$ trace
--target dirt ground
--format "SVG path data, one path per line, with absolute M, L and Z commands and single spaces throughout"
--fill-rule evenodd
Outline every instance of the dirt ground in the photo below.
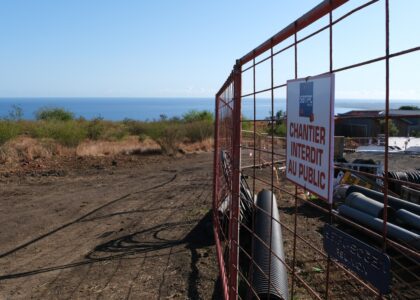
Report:
M 0 299 L 216 299 L 220 297 L 217 281 L 218 270 L 209 212 L 211 204 L 212 153 L 202 153 L 171 158 L 159 155 L 123 155 L 113 158 L 80 158 L 70 157 L 59 160 L 21 162 L 20 168 L 13 170 L 0 170 Z

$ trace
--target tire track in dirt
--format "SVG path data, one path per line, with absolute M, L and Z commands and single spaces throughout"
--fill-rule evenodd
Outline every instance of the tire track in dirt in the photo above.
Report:
M 168 270 L 171 257 L 172 253 L 173 247 L 170 248 L 170 254 L 169 252 L 168 258 L 164 272 L 163 271 L 161 282 L 159 286 L 158 296 L 158 300 L 162 298 L 162 290 L 165 283 L 165 275 Z M 201 183 L 201 191 L 197 197 L 196 198 L 197 201 L 202 199 L 203 194 L 207 191 L 206 190 L 205 188 Z M 190 259 L 191 261 L 191 265 L 192 265 L 197 262 L 193 260 L 195 259 L 194 258 L 192 249 L 190 249 L 191 255 Z M 185 244 L 185 238 L 187 233 L 185 233 L 183 234 L 184 238 L 181 240 L 183 240 Z M 192 228 L 188 228 L 188 232 L 190 232 Z M 194 271 L 194 270 L 192 267 L 191 272 L 195 272 Z M 190 274 L 191 275 L 193 273 L 190 273 Z M 193 182 L 195 180 L 194 178 Z
M 0 284 L 2 280 L 17 278 L 39 274 L 40 274 L 57 270 L 60 270 L 61 273 L 67 269 L 82 266 L 88 263 L 96 263 L 102 260 L 96 260 L 89 262 L 78 262 L 52 267 L 43 268 L 39 268 L 39 267 L 34 270 L 8 274 L 0 276 Z M 92 211 L 77 220 L 79 221 L 85 217 L 90 216 L 94 213 L 105 207 L 115 203 L 117 201 L 128 198 L 126 197 L 120 197 L 108 202 L 100 207 Z M 162 184 L 156 185 L 151 188 L 145 189 L 144 190 L 131 193 L 133 195 L 157 189 L 166 185 L 174 181 L 176 177 L 176 173 L 170 180 L 166 181 Z M 73 252 L 72 250 L 79 248 L 81 243 L 82 245 L 85 241 L 81 239 L 77 245 L 71 249 L 66 251 L 64 247 L 65 252 L 60 251 L 60 257 L 65 257 Z M 90 226 L 86 227 L 80 234 L 80 236 L 88 236 L 87 232 L 88 233 L 101 225 L 100 221 L 96 223 L 93 228 Z M 30 260 L 22 264 L 25 265 L 31 265 L 31 261 L 37 261 L 37 256 L 31 258 Z M 56 279 L 60 278 L 60 273 L 58 274 Z M 79 222 L 77 222 L 71 222 L 75 224 Z
M 125 199 L 131 196 L 131 195 L 146 192 L 151 190 L 156 189 L 170 183 L 176 179 L 177 174 L 175 174 L 170 180 L 163 183 L 147 189 L 124 195 L 116 199 L 110 201 L 103 205 L 72 221 L 62 225 L 38 237 L 31 240 L 4 253 L 0 254 L 0 258 L 5 257 L 22 249 L 43 239 L 53 234 L 74 224 L 79 222 L 85 218 L 108 206 Z
M 109 284 L 110 284 L 117 273 L 118 270 L 121 265 L 121 260 L 126 258 L 126 256 L 120 256 L 118 259 L 118 264 L 116 268 L 111 274 L 104 286 L 100 288 L 101 292 L 95 297 L 99 300 L 103 293 L 107 288 Z M 154 201 L 152 200 L 157 200 L 159 199 L 150 199 L 149 203 L 146 207 L 142 206 L 142 211 L 157 213 L 159 210 L 160 205 L 159 201 Z M 125 226 L 128 228 L 134 227 L 136 227 L 132 225 L 136 222 L 132 222 Z M 171 211 L 168 211 L 166 215 L 171 215 Z M 179 207 L 183 207 L 183 203 L 179 205 L 177 206 Z M 159 195 L 155 195 L 156 198 L 160 198 L 160 196 Z M 165 217 L 166 221 L 168 221 L 168 217 Z M 138 205 L 137 201 L 133 202 Z M 148 216 L 152 219 L 156 219 L 155 218 Z M 145 263 L 148 261 L 144 259 Z M 162 215 L 161 213 L 156 216 Z M 163 194 L 166 191 L 162 191 Z M 111 214 L 112 217 L 115 214 Z M 120 274 L 123 276 L 126 274 Z M 148 253 L 146 252 L 145 256 Z M 101 216 L 97 217 L 100 218 Z
M 162 289 L 165 283 L 165 279 L 166 273 L 169 267 L 173 252 L 173 248 L 181 245 L 181 243 L 174 243 L 176 244 L 170 246 L 169 251 L 168 257 L 165 266 L 166 264 L 164 271 L 163 269 L 161 281 L 159 285 L 158 290 L 159 296 L 157 297 L 161 299 Z M 195 190 L 190 196 L 191 197 L 180 197 L 183 198 L 182 206 L 184 206 L 184 203 L 188 203 L 195 199 L 197 200 L 201 198 L 204 192 L 204 189 L 199 190 Z M 170 214 L 170 216 L 171 221 L 174 218 L 179 217 L 174 213 Z M 181 242 L 184 238 L 181 237 L 185 237 L 185 233 L 182 233 L 178 238 Z M 182 180 L 184 182 L 188 182 L 190 177 L 190 176 L 185 179 L 183 177 Z M 158 232 L 155 232 L 154 237 L 158 239 L 159 239 L 158 234 Z M 171 223 L 170 222 L 166 216 L 165 218 L 164 218 L 167 223 Z M 183 225 L 182 223 L 179 225 Z M 185 187 L 182 188 L 185 189 Z M 183 193 L 178 193 L 181 194 Z M 190 230 L 189 228 L 188 231 Z
M 165 282 L 165 275 L 169 267 L 170 262 L 172 257 L 173 249 L 174 246 L 177 246 L 181 243 L 175 243 L 175 245 L 170 246 L 165 268 L 162 273 L 162 276 L 158 291 L 159 295 L 158 298 L 160 299 L 161 298 L 162 288 Z M 193 191 L 195 192 L 190 195 L 190 197 L 180 197 L 184 199 L 183 200 L 181 206 L 184 206 L 184 203 L 187 203 L 194 199 L 200 199 L 203 192 L 197 191 Z M 164 219 L 166 223 L 170 223 L 174 218 L 179 217 L 174 213 L 167 212 L 165 216 L 161 218 Z M 160 239 L 159 238 L 157 234 L 159 232 L 154 232 L 156 233 L 152 236 L 156 239 Z M 177 237 L 178 240 L 182 240 L 181 237 Z M 146 259 L 145 263 L 149 262 Z M 169 215 L 169 218 L 166 216 Z M 185 181 L 187 180 L 183 180 L 181 181 Z M 184 235 L 183 233 L 182 236 Z
M 149 202 L 152 204 L 148 205 L 145 209 L 143 205 L 144 210 L 148 211 L 148 210 L 152 211 L 157 205 L 160 205 L 158 201 L 151 201 Z M 197 197 L 194 192 L 189 198 L 182 198 L 186 200 L 184 200 L 183 203 L 192 201 L 190 200 L 196 198 L 200 199 L 203 192 L 202 190 L 201 192 Z M 108 281 L 104 287 L 100 288 L 101 290 L 105 290 L 107 286 L 115 275 L 116 274 L 116 270 L 112 273 L 111 278 L 108 279 Z M 132 227 L 132 223 L 126 226 L 129 228 Z M 117 260 L 121 260 L 123 258 L 122 256 Z M 138 204 L 138 201 L 133 200 L 135 201 L 134 203 Z M 168 211 L 167 215 L 172 213 L 169 211 Z M 181 204 L 180 206 L 182 207 L 185 205 Z M 166 221 L 168 221 L 167 217 L 165 217 Z M 97 296 L 99 298 L 101 294 Z M 98 219 L 100 217 L 99 215 Z
M 149 192 L 143 190 L 131 192 L 107 202 L 99 206 L 73 221 L 64 224 L 73 223 L 74 227 L 67 226 L 60 234 L 39 244 L 29 251 L 46 249 L 51 253 L 43 251 L 42 255 L 52 255 L 56 261 L 62 261 L 69 257 L 84 255 L 84 261 L 73 261 L 59 265 L 10 274 L 9 278 L 0 278 L 0 290 L 2 280 L 20 278 L 39 274 L 43 275 L 27 281 L 11 281 L 11 285 L 21 283 L 27 288 L 14 289 L 23 295 L 31 291 L 28 287 L 32 286 L 32 297 L 39 299 L 55 298 L 54 293 L 64 299 L 78 297 L 99 299 L 125 295 L 126 299 L 133 296 L 140 297 L 151 295 L 152 298 L 169 296 L 175 280 L 175 296 L 180 295 L 190 287 L 189 278 L 200 274 L 185 275 L 183 268 L 190 267 L 192 271 L 197 271 L 197 266 L 193 269 L 192 253 L 187 243 L 186 237 L 202 215 L 199 207 L 207 201 L 210 192 L 208 162 L 194 162 L 196 169 L 190 168 L 182 162 L 175 164 L 178 172 L 172 176 L 174 185 L 164 185 Z M 124 181 L 125 186 L 130 187 L 138 182 L 138 177 L 133 174 L 130 182 Z M 167 176 L 166 170 L 154 171 L 156 179 Z M 27 261 L 29 249 L 27 249 L 18 256 Z M 44 259 L 37 263 L 39 255 L 35 255 L 35 259 L 30 261 L 28 265 L 47 261 Z M 97 237 L 102 242 L 92 248 L 92 243 Z M 55 276 L 41 274 L 55 271 L 60 272 Z M 49 283 L 40 288 L 39 280 Z M 54 248 L 59 251 L 60 256 L 54 255 Z M 13 296 L 13 289 L 7 288 Z M 91 247 L 88 251 L 83 253 L 87 247 Z M 194 278 L 193 284 L 199 284 Z M 77 201 L 84 198 L 79 196 Z M 71 247 L 66 246 L 70 241 Z M 60 245 L 61 240 L 66 242 Z
M 131 293 L 134 282 L 136 281 L 139 276 L 143 266 L 147 258 L 148 253 L 145 253 L 145 254 L 141 263 L 140 268 L 139 266 L 138 271 L 135 276 L 130 282 L 130 284 L 127 295 L 125 298 L 127 300 L 130 298 Z
M 130 196 L 145 192 L 149 192 L 164 186 L 174 181 L 176 177 L 176 173 L 171 179 L 162 184 L 156 185 L 150 188 L 128 194 L 108 202 L 93 210 L 74 221 L 68 223 L 62 226 L 60 226 L 60 230 L 67 228 L 71 225 L 74 225 L 80 222 L 83 222 L 83 219 L 97 212 L 102 209 L 107 207 L 121 200 L 128 199 Z M 102 224 L 98 222 L 94 227 L 86 227 L 85 230 L 79 233 L 80 237 L 86 236 L 86 233 L 91 232 L 96 228 L 101 226 Z M 81 239 L 76 246 L 62 254 L 60 257 L 56 258 L 56 260 L 66 256 L 74 250 L 80 247 L 85 242 Z M 40 241 L 47 236 L 43 235 L 42 238 L 37 238 L 32 241 Z M 0 276 L 0 281 L 6 279 L 4 275 Z M 18 247 L 17 251 L 23 248 L 23 245 Z M 52 233 L 57 233 L 59 230 L 55 229 Z M 37 259 L 37 257 L 33 257 L 33 261 Z M 24 274 L 28 272 L 19 272 Z M 150 204 L 146 209 L 151 206 Z M 27 244 L 30 242 L 26 243 Z M 56 249 L 51 249 L 54 250 Z

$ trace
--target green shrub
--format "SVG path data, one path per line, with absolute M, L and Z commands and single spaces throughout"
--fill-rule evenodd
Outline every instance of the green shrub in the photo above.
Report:
M 7 141 L 16 137 L 20 134 L 21 134 L 21 127 L 19 123 L 17 122 L 10 121 L 6 120 L 0 120 L 0 145 L 4 144 Z
M 400 105 L 399 110 L 420 110 L 420 107 L 419 106 L 411 105 L 407 105 L 403 106 L 401 106 Z
M 388 132 L 389 136 L 398 136 L 399 134 L 399 130 L 397 126 L 395 124 L 393 120 L 389 120 L 388 125 Z M 379 124 L 380 124 L 381 133 L 385 134 L 385 127 L 386 121 L 384 120 L 380 120 Z
M 103 139 L 108 140 L 114 141 L 116 140 L 120 140 L 127 136 L 129 133 L 127 129 L 124 125 L 120 123 L 106 122 L 105 125 L 104 131 L 102 137 Z
M 35 114 L 37 120 L 52 121 L 52 120 L 57 121 L 69 121 L 74 119 L 74 115 L 73 113 L 62 108 L 49 108 L 43 107 L 45 108 L 40 108 Z
M 25 134 L 34 138 L 48 139 L 69 147 L 73 147 L 79 145 L 84 139 L 99 140 L 119 140 L 129 135 L 134 135 L 138 136 L 140 141 L 150 138 L 156 141 L 161 147 L 163 153 L 171 155 L 177 152 L 181 142 L 199 142 L 204 140 L 213 136 L 213 116 L 210 112 L 204 111 L 200 112 L 196 111 L 191 111 L 185 115 L 183 119 L 175 118 L 168 119 L 165 115 L 158 121 L 148 122 L 138 121 L 127 119 L 121 122 L 116 122 L 106 121 L 101 118 L 96 118 L 90 121 L 82 118 L 74 119 L 74 114 L 60 108 L 41 109 L 36 113 L 37 121 L 31 121 L 19 120 L 22 112 L 16 108 L 13 116 L 14 122 L 10 118 L 0 121 L 0 144 L 21 134 Z
M 103 135 L 105 130 L 105 126 L 103 122 L 102 118 L 96 118 L 88 122 L 87 123 L 86 129 L 87 131 L 87 137 L 90 139 L 95 140 L 99 140 Z
M 178 150 L 178 146 L 182 140 L 182 134 L 178 127 L 169 126 L 164 129 L 162 136 L 155 141 L 161 146 L 162 152 L 166 154 L 171 155 L 175 154 Z
M 243 130 L 245 130 L 249 131 L 253 130 L 253 122 L 249 122 L 251 121 L 247 118 L 248 117 L 242 116 L 241 121 L 242 119 L 242 127 L 241 125 L 242 129 Z
M 82 142 L 87 136 L 87 131 L 85 126 L 83 126 L 83 123 L 76 121 L 69 121 L 65 122 L 59 121 L 39 121 L 32 129 L 30 133 L 32 137 L 39 138 L 51 138 L 55 140 L 61 144 L 65 146 L 72 147 L 76 146 Z
M 286 137 L 287 131 L 286 123 L 282 123 L 278 124 L 274 124 L 274 130 L 272 130 L 271 125 L 268 125 L 268 133 L 271 134 L 273 132 L 275 136 L 284 137 Z
M 185 135 L 187 139 L 191 142 L 200 142 L 204 140 L 213 136 L 213 129 L 214 131 L 213 123 L 210 121 L 198 121 L 186 124 L 185 125 Z
M 139 142 L 143 142 L 149 137 L 145 134 L 139 134 L 138 136 Z
M 147 131 L 148 123 L 137 121 L 129 119 L 125 119 L 122 123 L 123 123 L 127 130 L 130 135 L 136 135 L 140 136 L 141 135 L 145 135 Z
M 162 152 L 165 154 L 171 155 L 175 154 L 178 150 L 178 146 L 182 141 L 185 136 L 185 128 L 178 123 L 174 122 L 168 122 L 153 122 L 146 124 L 148 125 L 147 129 L 146 134 L 158 143 L 161 147 Z
M 213 122 L 214 118 L 213 114 L 211 112 L 204 110 L 205 111 L 190 110 L 190 111 L 183 115 L 183 119 L 186 123 L 187 122 L 206 121 Z

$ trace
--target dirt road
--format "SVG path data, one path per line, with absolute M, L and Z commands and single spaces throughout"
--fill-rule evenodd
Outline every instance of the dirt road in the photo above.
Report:
M 0 299 L 189 299 L 205 299 L 218 298 L 216 284 L 218 272 L 209 216 L 211 201 L 211 153 L 172 158 L 154 156 L 80 161 L 70 168 L 71 160 L 60 169 L 43 166 L 41 171 L 25 171 L 12 174 L 7 173 L 0 176 Z

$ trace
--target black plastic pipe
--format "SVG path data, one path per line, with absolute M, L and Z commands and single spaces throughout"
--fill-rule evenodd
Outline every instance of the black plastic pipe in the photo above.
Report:
M 353 192 L 348 195 L 345 200 L 345 204 L 355 209 L 359 210 L 372 216 L 378 218 L 382 218 L 384 208 L 384 204 L 380 202 L 370 198 L 361 193 L 357 192 Z M 390 207 L 388 205 L 388 218 L 396 212 Z
M 283 262 L 285 262 L 283 244 L 281 225 L 279 224 L 280 218 L 275 195 L 270 191 L 265 189 L 258 193 L 256 204 L 258 208 L 255 212 L 255 235 L 260 238 L 253 237 L 254 240 L 253 245 L 254 261 L 257 266 L 252 266 L 252 283 L 254 290 L 260 299 L 288 299 L 288 281 L 287 270 Z M 271 252 L 267 245 L 270 245 L 270 229 L 271 231 Z M 267 277 L 270 275 L 271 278 L 270 283 Z
M 392 207 L 392 208 L 396 210 L 403 209 L 410 211 L 418 215 L 420 215 L 420 205 L 391 196 L 388 195 L 388 205 Z M 347 189 L 346 196 L 350 194 L 350 193 L 357 192 L 361 193 L 368 197 L 378 201 L 382 203 L 384 203 L 384 197 L 383 193 L 356 185 L 352 185 Z
M 356 209 L 350 207 L 346 205 L 341 205 L 338 209 L 339 213 L 354 220 L 363 225 L 377 232 L 382 232 L 383 228 L 383 220 L 372 216 Z M 420 251 L 420 235 L 396 225 L 391 223 L 387 223 L 387 236 L 399 241 L 416 249 Z
M 420 231 L 420 216 L 417 215 L 409 211 L 402 209 L 401 209 L 397 211 L 395 215 L 396 219 L 401 223 L 410 227 L 418 231 Z

